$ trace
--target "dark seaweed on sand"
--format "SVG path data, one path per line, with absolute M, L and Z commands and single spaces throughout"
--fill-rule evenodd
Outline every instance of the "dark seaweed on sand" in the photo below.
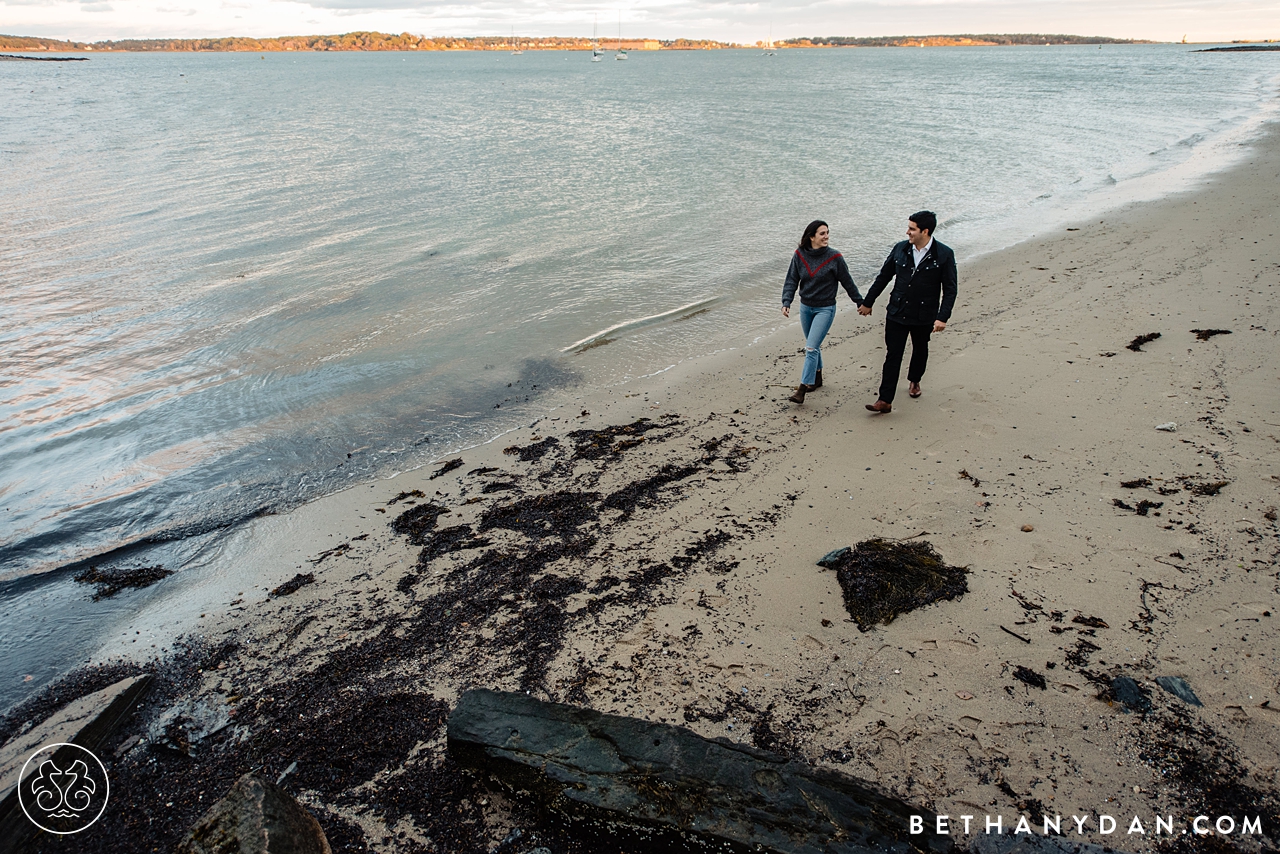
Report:
M 1143 345 L 1160 338 L 1162 333 L 1155 332 L 1142 335 L 1135 337 L 1125 348 L 1135 352 L 1140 352 Z
M 681 465 L 667 463 L 656 474 L 630 484 L 609 495 L 603 502 L 605 507 L 622 511 L 625 519 L 638 507 L 652 506 L 660 492 L 674 482 L 683 480 L 699 472 L 702 467 L 697 463 Z
M 584 685 L 594 672 L 586 661 L 567 680 L 550 680 L 551 667 L 572 635 L 602 617 L 635 619 L 667 594 L 670 581 L 703 566 L 714 570 L 717 552 L 734 540 L 727 532 L 714 528 L 669 552 L 627 560 L 599 543 L 614 533 L 618 514 L 605 509 L 601 494 L 582 490 L 572 471 L 557 469 L 558 490 L 501 502 L 471 525 L 435 528 L 441 510 L 415 507 L 401 517 L 405 536 L 420 535 L 419 574 L 408 576 L 403 590 L 421 579 L 423 590 L 401 613 L 352 614 L 353 641 L 291 651 L 301 668 L 281 678 L 275 668 L 291 634 L 303 637 L 317 622 L 303 612 L 277 648 L 252 640 L 237 654 L 231 643 L 178 649 L 166 664 L 155 664 L 156 683 L 138 709 L 136 719 L 103 747 L 111 762 L 113 807 L 102 817 L 100 833 L 79 835 L 76 851 L 116 853 L 122 849 L 172 851 L 193 822 L 246 771 L 280 783 L 290 793 L 305 793 L 335 852 L 375 849 L 403 852 L 447 851 L 456 854 L 522 854 L 542 846 L 559 854 L 587 854 L 601 847 L 579 840 L 571 830 L 511 802 L 502 821 L 516 828 L 502 843 L 490 838 L 484 798 L 476 777 L 454 766 L 440 748 L 447 708 L 434 694 L 436 678 L 504 682 L 557 699 L 589 700 Z M 139 742 L 138 735 L 178 698 L 193 696 L 211 670 L 226 662 L 225 678 L 235 685 L 233 725 L 206 737 L 199 759 Z M 0 722 L 0 731 L 14 732 L 57 703 L 96 689 L 130 672 L 114 671 L 77 684 L 68 679 Z M 619 495 L 649 497 L 658 505 L 676 494 L 647 477 L 619 490 Z M 388 831 L 402 821 L 431 843 L 366 833 L 369 825 Z M 759 728 L 752 737 L 786 740 L 789 721 Z M 474 530 L 485 526 L 502 531 L 490 542 Z M 50 840 L 37 850 L 66 851 L 60 840 Z M 610 571 L 592 580 L 598 564 L 607 558 Z M 363 827 L 352 822 L 352 814 L 368 820 Z
M 1066 651 L 1065 660 L 1068 665 L 1075 668 L 1083 668 L 1089 664 L 1089 659 L 1092 653 L 1101 650 L 1099 646 L 1084 638 L 1078 638 L 1075 647 Z
M 954 599 L 967 592 L 967 568 L 947 566 L 928 541 L 893 542 L 877 538 L 859 543 L 837 563 L 836 568 L 846 607 L 861 631 L 867 631 L 878 624 L 887 624 L 900 615 L 937 601 Z
M 598 493 L 563 490 L 526 498 L 491 508 L 480 519 L 478 528 L 481 532 L 496 528 L 520 532 L 535 537 L 551 534 L 567 537 L 576 535 L 582 526 L 599 518 L 596 503 L 600 497 Z
M 391 527 L 394 532 L 407 537 L 413 544 L 418 545 L 425 543 L 428 532 L 435 528 L 439 516 L 449 514 L 447 508 L 434 504 L 422 504 L 410 508 L 399 515 L 391 523 Z
M 1154 509 L 1158 509 L 1163 506 L 1163 502 L 1154 502 L 1144 499 L 1139 501 L 1136 506 L 1130 505 L 1120 499 L 1113 499 L 1113 505 L 1121 509 L 1133 511 L 1136 515 L 1147 516 L 1150 510 Z
M 456 458 L 446 462 L 434 473 L 428 479 L 433 480 L 442 476 L 462 466 L 463 462 L 462 458 Z
M 560 443 L 555 437 L 547 437 L 541 441 L 523 447 L 515 445 L 510 446 L 504 449 L 504 454 L 517 456 L 520 461 L 526 462 L 539 460 L 552 450 L 558 447 Z M 487 469 L 492 472 L 497 469 Z
M 1189 814 L 1197 813 L 1210 816 L 1274 816 L 1280 813 L 1280 800 L 1275 793 L 1251 785 L 1259 777 L 1256 772 L 1251 773 L 1238 748 L 1190 709 L 1175 704 L 1149 716 L 1143 726 L 1146 735 L 1140 748 L 1140 757 L 1159 777 L 1175 785 L 1186 800 Z M 1198 837 L 1194 834 L 1187 834 L 1161 850 L 1184 852 L 1238 851 L 1247 849 L 1227 844 L 1224 837 Z M 1260 851 L 1276 851 L 1276 827 L 1263 819 Z M 1199 844 L 1215 839 L 1218 845 Z M 1256 764 L 1262 757 L 1248 757 Z
M 94 584 L 99 587 L 92 597 L 94 601 L 110 597 L 127 588 L 145 588 L 172 574 L 172 570 L 167 570 L 161 565 L 152 566 L 108 569 L 104 570 L 93 565 L 73 577 L 77 583 Z
M 1121 488 L 1132 489 L 1152 486 L 1152 482 L 1149 478 L 1141 477 L 1136 479 L 1127 481 L 1121 481 Z
M 1209 483 L 1187 484 L 1185 487 L 1186 490 L 1201 496 L 1213 496 L 1218 494 L 1225 486 L 1229 485 L 1230 481 L 1218 481 Z
M 269 595 L 273 598 L 283 596 L 290 595 L 303 587 L 315 582 L 315 577 L 313 573 L 298 573 L 291 579 L 283 583 L 271 591 Z
M 633 422 L 623 425 L 614 425 L 598 430 L 585 430 L 573 431 L 567 435 L 575 442 L 574 459 L 598 459 L 604 456 L 617 453 L 640 444 L 642 434 L 652 430 L 672 426 L 669 416 L 665 422 L 654 422 L 647 418 L 640 418 Z
M 1043 690 L 1047 690 L 1047 683 L 1045 677 L 1041 674 L 1031 669 L 1020 665 L 1015 667 L 1012 674 L 1014 678 L 1030 686 Z
M 1198 340 L 1202 341 L 1206 341 L 1210 338 L 1217 335 L 1232 334 L 1232 330 L 1220 329 L 1192 329 L 1191 332 L 1195 334 Z

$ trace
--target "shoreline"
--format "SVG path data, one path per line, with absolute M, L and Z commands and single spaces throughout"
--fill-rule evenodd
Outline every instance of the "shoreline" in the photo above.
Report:
M 1061 223 L 1073 224 L 1140 199 L 1148 200 L 1174 192 L 1181 192 L 1221 169 L 1230 168 L 1236 141 L 1249 136 L 1276 111 L 1273 99 L 1260 109 L 1251 108 L 1250 116 L 1226 119 L 1210 130 L 1211 139 L 1206 145 L 1194 141 L 1197 135 L 1170 143 L 1164 148 L 1178 151 L 1185 143 L 1194 152 L 1186 162 L 1162 165 L 1158 172 L 1121 180 L 1117 189 L 1095 188 L 1085 191 L 1083 197 L 1073 198 L 1065 187 L 1056 187 L 1049 202 L 1056 210 L 1047 212 L 1025 209 L 1015 218 L 1005 221 L 990 217 L 980 222 L 962 221 L 955 224 L 965 237 L 952 239 L 962 248 L 961 263 L 969 263 L 991 252 L 1009 248 L 1009 240 L 994 236 L 1019 232 L 1021 218 L 1038 219 L 1041 233 L 1054 234 Z M 348 463 L 349 468 L 341 472 L 342 464 L 332 467 L 319 460 L 316 467 L 284 470 L 279 482 L 263 482 L 261 503 L 236 507 L 234 520 L 214 503 L 200 509 L 202 515 L 163 517 L 154 528 L 141 533 L 130 529 L 127 541 L 115 540 L 113 546 L 96 541 L 88 528 L 79 532 L 41 531 L 52 545 L 37 543 L 16 556 L 3 583 L 16 582 L 23 576 L 33 576 L 117 560 L 125 555 L 173 566 L 186 566 L 188 554 L 158 554 L 152 560 L 146 553 L 157 541 L 172 542 L 176 533 L 189 530 L 222 530 L 258 513 L 286 512 L 300 501 L 311 501 L 324 492 L 283 488 L 284 481 L 294 479 L 316 484 L 311 490 L 348 489 L 351 467 L 359 467 L 360 459 Z M 733 304 L 733 296 L 715 292 L 707 299 L 729 303 L 727 313 L 720 315 L 731 325 L 737 325 L 755 309 Z M 472 440 L 488 441 L 496 424 L 470 424 L 464 441 L 454 445 L 465 448 Z M 598 360 L 586 373 L 588 382 L 597 382 L 608 372 L 610 386 L 633 377 L 601 369 Z M 381 461 L 364 466 L 358 477 L 379 477 L 387 471 L 387 464 Z M 777 330 L 777 323 L 751 325 L 749 335 Z M 861 282 L 872 269 L 871 259 L 861 258 L 862 269 L 854 272 Z M 556 357 L 565 348 L 554 348 L 533 358 Z M 618 324 L 625 326 L 643 322 L 649 318 L 633 317 Z M 634 352 L 619 358 L 630 363 L 638 362 Z M 1064 218 L 1056 209 L 1071 208 L 1073 213 Z M 36 526 L 43 525 L 47 517 L 36 516 Z M 270 496 L 276 492 L 285 497 L 273 500 Z M 956 236 L 944 221 L 943 229 Z M 1170 182 L 1182 184 L 1171 191 Z M 1021 235 L 1015 240 L 1037 239 Z M 699 353 L 684 358 L 702 358 Z M 964 258 L 965 246 L 971 254 Z M 1127 173 L 1132 164 L 1124 164 Z M 359 459 L 363 447 L 356 450 Z M 378 452 L 379 458 L 390 454 Z M 756 300 L 739 301 L 753 304 Z
M 136 623 L 152 634 L 157 648 L 163 650 L 196 625 L 188 620 L 195 614 L 216 610 L 216 602 L 228 588 L 252 585 L 244 572 L 226 580 L 214 597 L 185 604 L 191 592 L 210 588 L 209 574 L 226 573 L 232 560 L 208 555 L 241 554 L 253 549 L 253 519 L 294 513 L 301 507 L 353 490 L 431 468 L 442 458 L 470 453 L 520 431 L 530 420 L 534 426 L 570 409 L 577 402 L 626 394 L 660 378 L 681 377 L 680 382 L 690 383 L 688 374 L 715 369 L 715 365 L 735 353 L 746 354 L 758 346 L 776 346 L 775 336 L 786 333 L 796 322 L 776 319 L 751 331 L 758 334 L 744 344 L 682 357 L 676 362 L 641 375 L 615 375 L 602 385 L 602 365 L 569 361 L 564 367 L 578 377 L 573 386 L 557 388 L 532 410 L 513 417 L 503 414 L 496 434 L 478 425 L 477 440 L 463 443 L 431 461 L 419 462 L 399 470 L 384 462 L 385 468 L 371 479 L 343 485 L 338 491 L 316 495 L 299 504 L 254 510 L 230 526 L 220 523 L 176 546 L 186 555 L 175 589 L 133 610 L 115 608 L 95 637 L 108 635 L 106 623 Z M 1128 180 L 1100 204 L 1097 192 L 1088 195 L 1096 209 L 1075 218 L 1054 218 L 1055 230 L 1029 234 L 1011 245 L 977 251 L 960 259 L 962 267 L 982 264 L 1001 253 L 1014 252 L 1061 234 L 1060 225 L 1075 233 L 1098 217 L 1122 217 L 1158 192 L 1161 181 L 1175 181 L 1155 203 L 1174 202 L 1240 167 L 1241 159 L 1249 157 L 1248 140 L 1255 139 L 1277 110 L 1275 102 L 1264 106 L 1237 127 L 1222 132 L 1192 158 L 1163 171 Z M 145 557 L 158 546 L 147 539 L 83 557 L 35 575 L 15 576 L 4 581 L 6 589 L 41 588 L 58 583 L 70 588 L 74 597 L 82 588 L 65 580 L 76 572 L 96 564 L 138 555 Z M 629 332 L 654 320 L 647 316 L 618 323 L 558 351 L 574 360 L 584 356 L 597 362 L 604 351 L 588 353 L 599 344 L 593 342 L 618 326 Z M 833 330 L 832 340 L 869 331 L 847 308 L 846 319 Z M 720 295 L 656 315 L 677 315 L 674 322 L 682 319 L 684 310 L 723 301 Z M 170 602 L 184 601 L 177 613 L 189 618 L 175 623 Z M 1206 157 L 1213 163 L 1203 166 Z
M 879 376 L 883 306 L 865 321 L 846 307 L 824 346 L 827 384 L 800 408 L 784 402 L 797 377 L 799 339 L 789 325 L 741 349 L 683 362 L 656 376 L 590 392 L 526 427 L 430 466 L 358 486 L 254 523 L 226 546 L 257 583 L 223 590 L 210 578 L 201 600 L 229 603 L 194 620 L 186 650 L 155 666 L 158 686 L 109 749 L 123 807 L 74 843 L 89 851 L 131 837 L 170 847 L 195 817 L 243 771 L 255 766 L 306 802 L 332 840 L 367 837 L 376 850 L 397 850 L 396 836 L 459 851 L 485 850 L 522 826 L 556 850 L 563 840 L 444 760 L 442 718 L 464 687 L 487 686 L 688 727 L 861 777 L 937 814 L 1038 815 L 1263 815 L 1263 831 L 1275 845 L 1280 744 L 1280 633 L 1275 605 L 1280 566 L 1280 417 L 1274 364 L 1280 351 L 1280 253 L 1273 236 L 1280 184 L 1280 131 L 1274 123 L 1233 169 L 1203 178 L 1200 188 L 963 263 L 954 322 L 935 338 L 921 400 L 898 399 L 890 416 L 865 414 Z M 969 592 L 862 633 L 848 618 L 834 574 L 813 565 L 826 551 L 874 538 L 929 541 L 950 565 L 969 567 Z M 210 732 L 188 727 L 189 751 L 169 743 L 156 721 L 178 707 L 233 724 Z M 107 670 L 71 680 L 82 687 L 136 667 L 118 658 L 145 637 L 123 637 L 101 651 Z M 1104 835 L 1094 827 L 1079 838 L 1136 852 L 1158 850 L 1152 835 Z M 1113 692 L 1117 676 L 1133 678 L 1152 710 L 1130 714 Z M 1156 685 L 1156 677 L 1184 678 L 1205 705 L 1196 709 Z M 153 762 L 171 777 L 159 814 Z M 1156 331 L 1162 336 L 1131 352 L 1130 339 Z M 1189 329 L 1231 330 L 1201 342 Z M 270 592 L 310 574 L 288 595 Z

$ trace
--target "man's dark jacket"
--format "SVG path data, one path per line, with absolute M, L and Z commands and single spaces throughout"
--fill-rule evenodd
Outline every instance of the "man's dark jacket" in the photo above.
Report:
M 864 305 L 871 306 L 882 292 L 891 278 L 897 277 L 886 312 L 888 319 L 904 325 L 931 325 L 936 320 L 948 322 L 957 296 L 957 270 L 953 251 L 935 239 L 917 269 L 914 263 L 913 246 L 906 239 L 894 246 L 864 300 Z

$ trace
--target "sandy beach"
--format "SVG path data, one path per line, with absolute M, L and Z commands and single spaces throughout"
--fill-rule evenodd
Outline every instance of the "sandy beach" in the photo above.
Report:
M 1135 852 L 1226 844 L 1244 851 L 1280 844 L 1280 296 L 1280 132 L 1272 125 L 1235 169 L 1207 178 L 1199 190 L 1114 212 L 960 266 L 959 298 L 948 330 L 935 336 L 921 399 L 900 394 L 890 415 L 870 415 L 883 357 L 883 302 L 865 319 L 843 302 L 825 348 L 825 385 L 800 407 L 787 402 L 804 358 L 798 327 L 625 386 L 584 392 L 582 400 L 485 446 L 252 523 L 260 583 L 205 615 L 203 634 L 157 666 L 157 685 L 110 746 L 114 805 L 99 826 L 48 850 L 169 850 L 198 816 L 246 770 L 277 780 L 317 815 L 335 850 L 486 852 L 523 830 L 498 850 L 574 850 L 555 828 L 537 827 L 525 807 L 486 790 L 445 758 L 443 721 L 462 689 L 485 686 L 673 724 L 782 753 L 870 781 L 934 814 L 974 815 L 973 841 L 984 819 L 1061 816 L 1068 838 Z M 929 542 L 949 565 L 968 567 L 968 592 L 862 632 L 846 611 L 836 574 L 815 564 L 826 552 L 875 538 Z M 114 662 L 37 696 L 3 721 L 5 737 L 73 698 L 138 668 Z M 1197 816 L 1234 816 L 1234 834 L 1200 838 L 1180 832 Z M 1115 677 L 1133 678 L 1151 709 L 1133 713 L 1112 695 Z M 1155 684 L 1158 677 L 1181 677 L 1204 705 L 1196 708 Z M 1241 819 L 1260 816 L 1264 836 L 1239 836 Z M 1156 815 L 1177 820 L 1175 835 L 1155 835 Z M 1101 814 L 1116 818 L 1115 833 L 1098 832 Z M 1159 332 L 1137 351 L 1125 345 Z

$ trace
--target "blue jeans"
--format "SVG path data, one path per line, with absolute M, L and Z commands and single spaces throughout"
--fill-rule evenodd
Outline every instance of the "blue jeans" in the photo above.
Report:
M 800 323 L 806 340 L 805 347 L 805 358 L 803 366 L 801 382 L 806 385 L 814 385 L 816 378 L 816 372 L 823 367 L 820 348 L 833 322 L 836 311 L 836 306 L 812 307 L 802 304 L 800 308 Z

